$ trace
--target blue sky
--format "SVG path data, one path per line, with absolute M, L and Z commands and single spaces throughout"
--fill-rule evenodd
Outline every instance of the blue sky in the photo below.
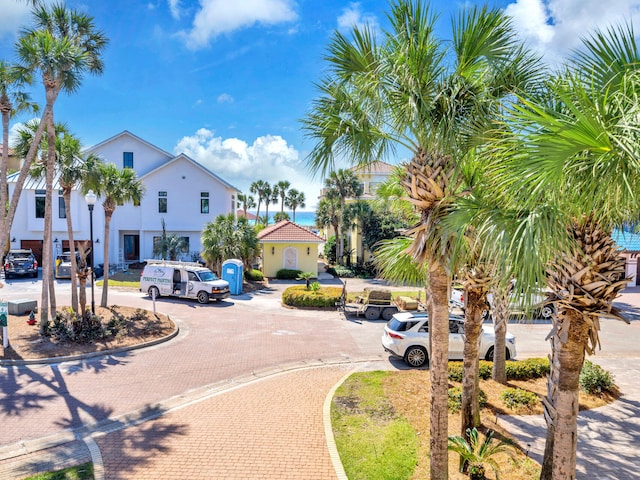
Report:
M 312 145 L 301 132 L 299 119 L 304 116 L 316 94 L 313 83 L 319 80 L 325 67 L 322 58 L 330 36 L 336 30 L 347 32 L 351 25 L 368 23 L 376 28 L 384 28 L 389 4 L 386 0 L 363 0 L 359 2 L 328 0 L 148 0 L 69 0 L 67 6 L 88 12 L 110 41 L 104 55 L 105 71 L 101 77 L 86 77 L 79 90 L 72 96 L 62 95 L 56 103 L 56 120 L 65 122 L 87 148 L 126 129 L 169 152 L 187 154 L 242 190 L 247 191 L 251 182 L 262 179 L 273 183 L 284 179 L 307 195 L 307 210 L 315 207 L 322 179 L 310 177 L 305 168 L 305 158 Z M 543 53 L 550 64 L 557 63 L 579 44 L 580 37 L 594 27 L 604 28 L 621 20 L 637 22 L 640 0 L 518 0 L 488 2 L 506 9 L 522 37 Z M 21 26 L 29 25 L 29 8 L 25 0 L 0 0 L 0 58 L 15 61 L 14 44 Z M 450 32 L 450 16 L 466 2 L 439 0 L 430 3 L 439 14 L 443 38 Z M 34 84 L 33 98 L 40 102 L 42 86 Z M 13 130 L 29 118 L 19 117 L 12 122 Z M 397 157 L 391 163 L 405 160 Z

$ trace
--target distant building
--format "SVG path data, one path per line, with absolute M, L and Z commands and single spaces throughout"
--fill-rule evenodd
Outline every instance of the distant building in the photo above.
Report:
M 12 173 L 20 170 L 22 164 L 22 160 L 16 155 L 13 149 L 9 148 L 8 151 L 8 162 L 7 166 L 8 172 Z M 0 159 L 3 152 L 3 147 L 0 143 Z
M 263 274 L 267 277 L 275 277 L 277 272 L 282 269 L 299 270 L 303 272 L 312 272 L 317 274 L 318 264 L 318 246 L 325 240 L 309 230 L 290 221 L 285 220 L 265 228 L 258 233 L 258 237 L 261 248 L 262 266 Z
M 204 225 L 219 215 L 234 212 L 239 189 L 184 154 L 173 155 L 127 131 L 124 131 L 86 150 L 84 154 L 98 154 L 105 162 L 114 164 L 119 168 L 134 168 L 146 191 L 139 207 L 129 204 L 118 206 L 112 218 L 109 243 L 109 263 L 125 264 L 153 257 L 153 246 L 162 233 L 162 219 L 168 233 L 177 234 L 185 238 L 189 251 L 182 259 L 189 260 L 199 257 L 201 246 L 200 236 Z M 11 234 L 11 248 L 30 248 L 41 253 L 44 223 L 44 180 L 28 179 L 22 193 Z M 68 248 L 66 218 L 64 212 L 64 200 L 58 191 L 59 186 L 56 180 L 54 187 L 53 235 L 54 256 Z M 71 194 L 71 206 L 75 240 L 89 240 L 89 217 L 87 205 L 81 192 L 77 190 Z M 101 205 L 102 199 L 98 198 L 93 215 L 94 220 L 95 262 L 100 264 L 103 260 L 104 228 L 104 212 Z M 9 176 L 9 190 L 13 191 L 17 175 Z

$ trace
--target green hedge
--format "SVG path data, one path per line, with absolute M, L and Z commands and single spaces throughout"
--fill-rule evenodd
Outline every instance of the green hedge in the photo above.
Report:
M 295 280 L 302 273 L 304 273 L 300 270 L 286 269 L 282 269 L 277 271 L 276 276 L 277 279 L 286 280 Z
M 250 270 L 246 270 L 244 274 L 246 279 L 250 281 L 262 281 L 264 278 L 262 271 L 256 269 L 252 269 Z
M 317 290 L 307 290 L 305 285 L 295 285 L 287 288 L 282 295 L 282 303 L 289 306 L 296 307 L 326 307 L 335 308 L 335 304 L 340 298 L 342 294 L 342 287 L 322 287 Z
M 527 380 L 545 377 L 550 371 L 550 364 L 548 358 L 531 358 L 519 361 L 507 361 L 505 369 L 507 379 L 512 380 Z
M 462 382 L 463 378 L 463 362 L 455 361 L 448 363 L 448 380 L 456 382 Z M 486 380 L 492 377 L 492 362 L 481 360 L 479 363 L 479 379 Z

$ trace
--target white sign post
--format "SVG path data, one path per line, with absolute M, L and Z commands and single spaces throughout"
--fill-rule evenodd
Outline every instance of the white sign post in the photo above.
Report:
M 2 326 L 3 348 L 7 348 L 9 346 L 8 331 L 8 303 L 0 300 L 0 326 Z

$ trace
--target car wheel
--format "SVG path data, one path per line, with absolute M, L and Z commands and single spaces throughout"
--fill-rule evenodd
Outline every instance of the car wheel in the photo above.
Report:
M 159 290 L 157 287 L 153 286 L 148 289 L 148 295 L 152 298 L 159 298 L 160 296 Z
M 545 305 L 540 311 L 540 316 L 544 319 L 546 320 L 551 318 L 554 312 L 554 308 L 553 307 L 549 305 Z
M 367 320 L 376 320 L 380 318 L 380 309 L 373 307 L 367 307 L 365 311 L 365 316 Z
M 404 359 L 407 364 L 412 367 L 421 367 L 428 363 L 428 357 L 427 352 L 425 348 L 420 346 L 411 346 L 405 353 Z
M 485 360 L 487 361 L 491 361 L 491 363 L 494 359 L 494 346 L 490 347 L 485 356 Z M 510 360 L 510 352 L 508 348 L 506 348 L 505 351 L 505 358 L 506 360 Z
M 200 291 L 197 295 L 197 299 L 198 303 L 202 304 L 206 304 L 209 302 L 210 298 L 208 293 L 204 291 Z
M 383 320 L 387 321 L 391 320 L 391 319 L 396 312 L 396 308 L 384 308 L 382 311 L 382 315 L 381 315 Z

